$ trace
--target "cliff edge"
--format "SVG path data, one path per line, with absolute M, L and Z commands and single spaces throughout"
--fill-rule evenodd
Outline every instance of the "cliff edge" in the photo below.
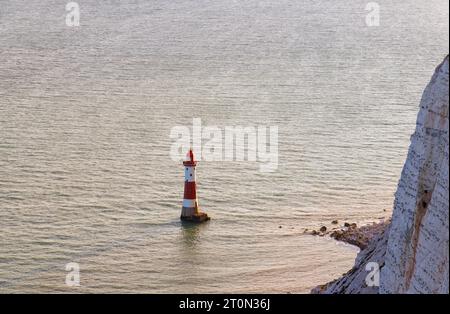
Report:
M 383 232 L 371 241 L 367 247 L 358 254 L 353 268 L 342 277 L 332 282 L 314 289 L 314 293 L 449 293 L 449 58 L 448 55 L 437 68 L 421 99 L 415 132 L 412 136 L 407 158 L 396 190 L 392 219 Z

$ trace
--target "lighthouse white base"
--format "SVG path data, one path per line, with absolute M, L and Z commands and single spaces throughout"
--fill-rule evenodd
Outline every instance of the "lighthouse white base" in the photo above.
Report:
M 184 207 L 183 205 L 182 210 L 181 217 L 187 217 L 192 216 L 196 214 L 196 208 L 194 207 Z

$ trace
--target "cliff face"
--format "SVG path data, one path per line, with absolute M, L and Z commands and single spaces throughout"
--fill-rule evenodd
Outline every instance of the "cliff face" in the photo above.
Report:
M 412 137 L 407 159 L 404 166 L 395 197 L 393 214 L 391 225 L 378 237 L 372 240 L 368 247 L 359 253 L 353 269 L 339 279 L 327 286 L 322 293 L 449 293 L 449 147 L 449 60 L 448 55 L 437 68 L 422 97 L 415 131 Z M 371 266 L 370 262 L 376 262 L 379 267 L 379 285 L 372 285 Z
M 387 245 L 385 264 L 381 272 L 380 293 L 449 293 L 449 280 L 448 276 L 449 264 L 449 146 L 449 61 L 447 56 L 443 63 L 439 66 L 423 94 L 415 132 L 412 137 L 407 159 L 403 170 L 396 194 L 391 228 Z

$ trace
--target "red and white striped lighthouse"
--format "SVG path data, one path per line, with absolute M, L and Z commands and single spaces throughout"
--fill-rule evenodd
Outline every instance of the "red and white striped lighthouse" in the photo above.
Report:
M 192 149 L 190 149 L 187 155 L 187 160 L 183 162 L 185 169 L 185 178 L 184 197 L 182 206 L 181 219 L 182 220 L 197 222 L 202 222 L 210 219 L 206 213 L 200 212 L 198 204 L 196 189 L 196 179 L 195 170 L 197 163 L 194 158 L 194 155 Z

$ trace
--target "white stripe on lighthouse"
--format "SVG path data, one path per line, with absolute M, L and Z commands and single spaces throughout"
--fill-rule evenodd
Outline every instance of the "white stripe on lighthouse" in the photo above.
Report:
M 195 167 L 185 167 L 185 181 L 191 182 L 195 182 Z
M 196 199 L 195 201 L 195 199 L 189 200 L 191 199 L 184 199 L 183 201 L 183 205 L 181 206 L 188 208 L 194 208 L 195 206 Z

